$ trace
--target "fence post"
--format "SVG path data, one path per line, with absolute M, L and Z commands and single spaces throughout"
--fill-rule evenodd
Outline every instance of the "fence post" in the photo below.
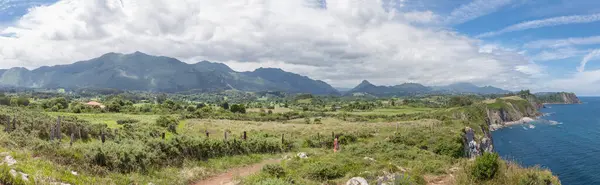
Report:
M 245 130 L 243 133 L 243 140 L 246 141 L 247 139 L 247 133 Z
M 71 136 L 70 144 L 71 148 L 73 144 L 75 138 L 73 137 L 75 137 L 73 131 L 70 136 Z
M 11 119 L 9 115 L 7 118 L 7 121 L 5 127 L 5 132 L 10 132 Z
M 103 129 L 101 132 L 101 140 L 104 145 L 105 142 L 105 133 Z
M 16 130 L 16 123 L 17 121 L 16 116 L 14 116 L 13 121 L 13 125 L 11 126 L 13 126 L 12 130 Z
M 58 116 L 57 123 L 57 128 L 55 130 L 57 134 L 57 139 L 60 141 L 62 139 L 61 126 L 61 116 Z
M 227 141 L 228 139 L 228 132 L 226 131 L 224 131 L 224 141 Z
M 284 134 L 282 132 L 281 141 L 283 145 L 285 143 L 284 138 Z

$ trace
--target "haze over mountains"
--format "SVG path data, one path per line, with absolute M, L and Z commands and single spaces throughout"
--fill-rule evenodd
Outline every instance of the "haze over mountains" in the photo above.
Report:
M 510 91 L 505 90 L 498 88 L 490 86 L 479 87 L 469 83 L 458 83 L 452 84 L 445 86 L 433 86 L 431 87 L 416 83 L 406 83 L 398 85 L 392 86 L 378 86 L 374 85 L 366 80 L 363 80 L 359 85 L 352 89 L 347 92 L 347 94 L 364 93 L 376 96 L 405 96 L 423 94 L 501 94 L 510 93 Z
M 65 88 L 69 89 L 88 88 L 113 88 L 117 89 L 165 92 L 177 92 L 193 90 L 208 91 L 236 90 L 257 92 L 258 91 L 284 91 L 290 93 L 309 93 L 323 95 L 337 95 L 341 93 L 325 82 L 285 71 L 277 68 L 260 68 L 250 72 L 236 72 L 224 64 L 204 61 L 193 64 L 184 63 L 174 58 L 149 55 L 139 52 L 129 54 L 107 53 L 97 58 L 85 61 L 81 61 L 68 65 L 46 66 L 31 70 L 23 68 L 0 69 L 0 86 L 7 86 L 37 88 Z M 489 86 L 480 87 L 467 83 L 459 83 L 446 86 L 430 87 L 415 83 L 406 83 L 394 86 L 376 86 L 366 80 L 344 94 L 364 93 L 376 96 L 400 96 L 433 93 L 464 93 L 491 94 L 508 93 L 508 91 Z

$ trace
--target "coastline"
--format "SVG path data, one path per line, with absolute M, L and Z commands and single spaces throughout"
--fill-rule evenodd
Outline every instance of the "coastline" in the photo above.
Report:
M 503 128 L 506 127 L 514 125 L 526 124 L 532 122 L 536 121 L 536 119 L 528 117 L 524 117 L 516 121 L 505 122 L 502 124 L 491 124 L 489 129 L 492 131 L 495 131 Z

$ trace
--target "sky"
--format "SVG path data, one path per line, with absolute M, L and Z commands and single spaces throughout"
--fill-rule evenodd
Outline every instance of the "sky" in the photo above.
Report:
M 324 81 L 335 87 L 352 87 L 364 80 L 380 85 L 394 85 L 410 82 L 432 85 L 443 85 L 460 82 L 469 82 L 479 85 L 491 85 L 510 90 L 530 89 L 534 91 L 564 91 L 575 92 L 579 95 L 600 95 L 600 1 L 588 0 L 326 0 L 88 0 L 0 0 L 0 68 L 23 67 L 34 69 L 38 67 L 72 63 L 97 57 L 109 52 L 128 53 L 139 51 L 149 54 L 173 57 L 189 63 L 205 60 L 224 63 L 239 71 L 250 71 L 260 67 L 275 67 Z

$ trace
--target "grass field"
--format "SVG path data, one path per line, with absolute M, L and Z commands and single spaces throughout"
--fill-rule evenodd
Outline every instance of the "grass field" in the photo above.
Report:
M 154 123 L 155 121 L 161 115 L 135 115 L 131 114 L 113 113 L 91 114 L 84 113 L 78 114 L 73 113 L 55 112 L 48 112 L 46 113 L 54 117 L 59 116 L 73 116 L 90 122 L 94 124 L 106 124 L 110 128 L 119 128 L 123 126 L 117 124 L 117 120 L 132 119 L 138 120 L 143 123 Z
M 521 169 L 501 162 L 502 174 L 493 180 L 482 183 L 470 175 L 472 160 L 464 158 L 463 131 L 469 119 L 440 121 L 417 113 L 444 113 L 470 109 L 459 107 L 441 109 L 420 107 L 399 106 L 392 108 L 380 108 L 369 111 L 347 112 L 355 117 L 373 117 L 363 115 L 386 115 L 409 114 L 410 121 L 383 121 L 377 118 L 361 119 L 347 119 L 336 116 L 310 117 L 281 121 L 247 121 L 216 119 L 192 119 L 180 120 L 175 132 L 163 128 L 154 132 L 147 124 L 157 128 L 156 121 L 161 115 L 139 115 L 116 113 L 79 114 L 59 112 L 35 113 L 51 124 L 56 116 L 72 116 L 88 121 L 92 124 L 105 124 L 125 133 L 102 144 L 98 135 L 86 141 L 76 141 L 71 147 L 67 138 L 58 143 L 35 140 L 39 143 L 29 143 L 22 135 L 0 132 L 0 152 L 7 151 L 19 162 L 14 168 L 31 175 L 40 184 L 51 182 L 78 184 L 192 184 L 231 168 L 260 162 L 266 159 L 282 159 L 272 171 L 265 170 L 240 180 L 244 184 L 274 184 L 278 185 L 297 184 L 315 185 L 326 184 L 345 184 L 348 179 L 359 176 L 368 179 L 369 183 L 376 184 L 379 177 L 391 174 L 400 174 L 404 179 L 393 184 L 445 184 L 439 182 L 447 179 L 454 184 L 517 184 L 530 173 L 536 173 L 535 177 L 552 178 L 551 173 L 535 169 Z M 148 160 L 162 165 L 150 166 L 144 171 L 116 171 L 99 167 L 97 160 L 126 165 L 145 165 L 139 161 Z M 122 127 L 116 121 L 135 118 L 141 122 Z M 334 135 L 339 136 L 341 150 L 333 152 Z M 40 154 L 37 146 L 50 146 L 52 153 Z M 84 159 L 84 164 L 63 161 L 69 157 Z M 205 158 L 197 154 L 210 154 L 204 151 L 222 151 L 217 153 L 229 155 L 213 155 Z M 22 139 L 21 143 L 30 144 L 31 148 L 15 147 L 19 143 L 13 138 Z M 272 111 L 279 113 L 292 111 L 286 108 L 277 107 Z M 303 159 L 295 157 L 300 152 L 306 153 L 309 158 Z M 152 135 L 156 132 L 166 133 L 165 139 Z M 181 163 L 174 164 L 168 159 L 181 158 Z M 257 151 L 261 148 L 276 148 L 263 152 L 242 152 Z M 247 133 L 249 141 L 242 141 L 243 132 Z M 250 113 L 261 109 L 248 109 Z M 14 115 L 12 111 L 7 111 L 7 115 Z M 206 130 L 211 135 L 206 139 Z M 445 116 L 450 119 L 458 116 Z M 205 142 L 212 145 L 199 145 Z M 78 176 L 71 171 L 78 171 Z M 22 124 L 26 126 L 35 124 Z
M 278 106 L 274 106 L 276 107 L 273 109 L 262 109 L 266 112 L 270 110 L 274 113 L 284 113 L 293 111 L 292 109 Z M 261 109 L 259 108 L 251 108 L 247 109 L 247 112 L 260 112 Z
M 405 107 L 398 107 L 396 108 L 381 108 L 368 111 L 364 111 L 348 112 L 349 114 L 364 115 L 388 115 L 407 114 L 422 113 L 427 112 L 431 112 L 439 109 L 432 108 L 428 108 L 422 107 L 423 108 Z

